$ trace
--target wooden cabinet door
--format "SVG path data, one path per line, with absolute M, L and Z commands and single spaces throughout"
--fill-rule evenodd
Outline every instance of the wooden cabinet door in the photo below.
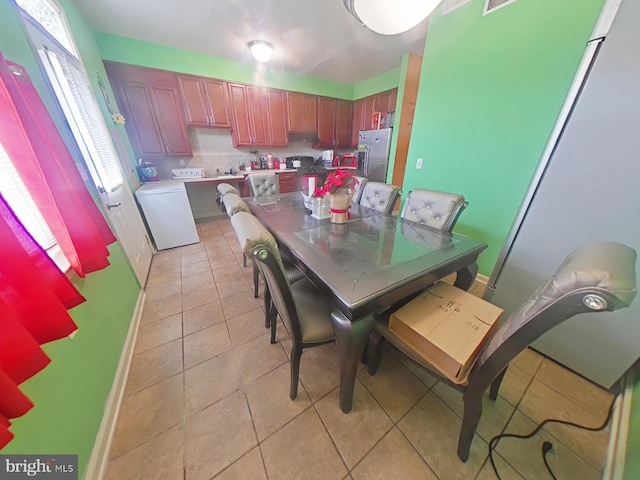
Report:
M 363 99 L 363 109 L 361 119 L 360 130 L 371 130 L 372 122 L 372 116 L 375 109 L 375 95 L 370 97 L 366 97 Z
M 270 140 L 269 142 L 271 146 L 287 146 L 288 142 L 287 130 L 286 107 L 285 92 L 278 90 L 268 90 L 267 92 L 268 108 L 267 115 L 269 126 Z
M 336 100 L 335 129 L 334 137 L 335 139 L 335 146 L 338 148 L 351 148 L 352 124 L 352 101 Z
M 245 85 L 228 83 L 228 86 L 232 117 L 232 138 L 235 146 L 251 146 L 253 138 L 252 129 L 246 89 Z
M 206 93 L 201 87 L 200 81 L 198 77 L 179 75 L 178 80 L 184 105 L 186 121 L 189 126 L 210 126 L 209 113 L 207 103 Z
M 304 113 L 303 117 L 302 126 L 304 132 L 308 132 L 315 133 L 317 130 L 317 97 L 312 95 L 303 95 L 303 109 Z
M 164 141 L 157 121 L 151 93 L 148 86 L 141 82 L 123 80 L 114 82 L 116 99 L 124 116 L 127 120 L 125 126 L 137 158 L 149 156 L 166 156 L 166 151 Z
M 396 110 L 397 97 L 398 89 L 396 88 L 392 90 L 391 90 L 389 102 L 389 112 L 395 112 Z
M 289 132 L 302 133 L 315 133 L 317 129 L 317 121 L 316 117 L 317 113 L 316 100 L 316 96 L 293 92 L 286 92 L 287 112 L 287 127 Z
M 228 128 L 231 126 L 230 117 L 228 109 L 228 103 L 226 83 L 222 80 L 208 79 L 202 78 L 201 82 L 207 95 L 209 109 L 210 125 L 216 127 Z
M 161 131 L 165 142 L 166 154 L 169 156 L 192 156 L 192 151 L 184 123 L 184 116 L 181 108 L 179 92 L 178 93 L 177 82 L 175 88 L 163 86 L 152 86 L 151 89 L 157 109 L 157 117 L 161 127 Z
M 298 185 L 297 174 L 293 172 L 285 172 L 279 173 L 277 175 L 280 191 L 282 193 L 286 193 L 298 191 Z
M 351 144 L 351 148 L 357 148 L 359 141 L 359 131 L 361 130 L 362 120 L 364 101 L 361 99 L 353 102 L 353 114 L 352 123 Z
M 250 113 L 250 118 L 252 134 L 253 139 L 251 144 L 258 146 L 269 146 L 269 131 L 268 108 L 267 92 L 263 89 L 246 86 L 248 104 L 248 108 Z
M 318 97 L 318 148 L 331 148 L 335 146 L 335 135 L 336 103 L 336 99 L 324 97 Z

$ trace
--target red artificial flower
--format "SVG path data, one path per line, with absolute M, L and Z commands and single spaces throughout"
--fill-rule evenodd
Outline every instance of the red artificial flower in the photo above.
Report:
M 324 184 L 321 188 L 316 188 L 314 195 L 316 197 L 321 197 L 328 193 L 332 194 L 342 188 L 347 188 L 353 191 L 359 182 L 349 171 L 337 169 L 333 174 L 329 174 Z

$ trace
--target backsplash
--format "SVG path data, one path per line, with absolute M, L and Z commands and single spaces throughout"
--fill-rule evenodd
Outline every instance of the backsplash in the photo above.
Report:
M 189 137 L 193 152 L 193 157 L 184 159 L 184 165 L 180 165 L 180 158 L 169 158 L 157 159 L 153 161 L 161 178 L 172 178 L 171 169 L 188 167 L 193 168 L 205 168 L 205 175 L 228 171 L 231 167 L 234 171 L 238 171 L 241 164 L 247 165 L 252 157 L 250 150 L 258 149 L 258 156 L 264 156 L 270 154 L 278 158 L 297 155 L 307 155 L 317 158 L 321 156 L 321 150 L 312 148 L 311 141 L 290 140 L 288 147 L 243 147 L 237 148 L 233 146 L 232 139 L 230 131 L 225 129 L 188 127 Z

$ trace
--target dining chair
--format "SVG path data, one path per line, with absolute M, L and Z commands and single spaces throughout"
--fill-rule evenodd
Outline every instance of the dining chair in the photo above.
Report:
M 264 174 L 251 174 L 247 175 L 246 180 L 248 184 L 251 196 L 254 197 L 275 195 L 280 193 L 279 182 L 276 173 L 266 173 Z
M 580 313 L 611 311 L 629 306 L 636 293 L 635 275 L 636 251 L 625 245 L 614 242 L 598 242 L 581 246 L 569 254 L 552 277 L 515 311 L 505 319 L 499 319 L 495 328 L 480 346 L 476 361 L 465 384 L 453 383 L 413 349 L 388 329 L 389 313 L 376 317 L 367 352 L 369 374 L 374 375 L 379 367 L 381 355 L 381 337 L 386 338 L 390 343 L 420 366 L 428 370 L 442 381 L 463 392 L 464 411 L 457 450 L 458 457 L 464 462 L 468 459 L 471 443 L 482 414 L 482 399 L 485 392 L 489 389 L 489 399 L 496 400 L 499 388 L 510 362 L 521 352 L 544 333 L 569 318 Z
M 230 220 L 239 242 L 243 253 L 243 257 L 252 255 L 252 249 L 257 245 L 266 243 L 272 246 L 278 261 L 282 266 L 289 283 L 293 283 L 306 277 L 295 265 L 289 258 L 281 256 L 276 240 L 254 215 L 243 211 L 239 211 L 232 216 Z M 265 328 L 272 327 L 272 343 L 275 342 L 275 325 L 271 325 L 269 306 L 270 302 L 270 294 L 267 287 L 265 290 Z M 258 298 L 259 276 L 259 268 L 251 256 L 253 267 L 254 298 Z
M 354 176 L 352 177 L 359 181 L 358 182 L 355 186 L 352 196 L 352 202 L 356 204 L 360 203 L 360 199 L 363 191 L 363 188 L 368 181 L 369 180 L 365 177 L 359 176 Z
M 445 232 L 450 232 L 453 228 L 463 210 L 468 206 L 468 203 L 462 195 L 433 190 L 421 189 L 416 189 L 409 192 L 405 201 L 400 217 L 409 221 L 426 225 Z
M 359 204 L 369 208 L 389 214 L 392 213 L 396 202 L 402 193 L 401 189 L 397 186 L 380 182 L 374 182 L 368 181 L 363 187 L 360 199 Z
M 271 242 L 257 245 L 253 250 L 253 257 L 264 278 L 271 295 L 272 302 L 270 307 L 273 311 L 270 315 L 272 330 L 272 344 L 275 340 L 276 311 L 279 314 L 292 339 L 292 344 L 290 357 L 291 377 L 290 398 L 295 399 L 297 395 L 300 362 L 302 353 L 304 349 L 322 345 L 335 341 L 334 333 L 330 317 L 333 308 L 333 303 L 317 289 L 311 281 L 305 278 L 292 284 L 288 282 L 281 264 L 278 260 L 277 248 Z
M 232 192 L 230 192 L 222 197 L 222 202 L 225 208 L 225 210 L 228 216 L 231 217 L 236 213 L 240 211 L 251 213 L 251 211 L 247 204 L 242 200 L 240 196 Z
M 219 206 L 222 205 L 222 200 L 227 193 L 233 193 L 239 196 L 241 195 L 238 189 L 230 184 L 226 183 L 219 183 L 216 187 L 217 191 L 216 202 Z

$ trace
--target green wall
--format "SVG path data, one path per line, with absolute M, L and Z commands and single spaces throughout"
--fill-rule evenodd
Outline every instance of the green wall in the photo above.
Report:
M 369 96 L 381 92 L 399 87 L 400 79 L 403 78 L 403 74 L 402 66 L 392 70 L 353 85 L 353 100 Z M 405 74 L 406 72 L 406 65 L 405 67 Z
M 35 407 L 23 417 L 13 420 L 12 432 L 17 437 L 3 449 L 1 453 L 35 454 L 58 453 L 79 454 L 80 479 L 84 474 L 104 411 L 104 406 L 110 390 L 139 291 L 138 283 L 118 244 L 110 246 L 110 266 L 104 270 L 90 274 L 86 279 L 74 278 L 74 284 L 88 301 L 70 311 L 80 330 L 72 340 L 65 339 L 45 345 L 44 349 L 52 360 L 51 364 L 33 378 L 22 384 L 23 391 L 34 401 Z M 33 82 L 58 125 L 65 125 L 54 106 L 55 102 L 47 88 L 17 16 L 9 1 L 1 1 L 0 6 L 0 49 L 5 57 L 26 67 Z M 70 0 L 59 0 L 64 9 L 95 88 L 97 84 L 96 72 L 106 78 L 92 33 Z M 66 140 L 71 136 L 63 130 Z
M 342 83 L 270 69 L 261 65 L 257 68 L 234 61 L 123 37 L 97 32 L 96 37 L 103 59 L 125 63 L 216 78 L 227 80 L 319 95 L 351 100 L 353 96 L 353 88 L 351 84 Z
M 482 17 L 484 0 L 475 0 L 444 17 L 437 11 L 432 15 L 424 55 L 415 116 L 403 189 L 426 188 L 462 193 L 469 200 L 469 206 L 460 218 L 455 230 L 486 242 L 490 246 L 479 258 L 480 274 L 490 274 L 513 221 L 579 63 L 584 48 L 604 0 L 521 0 Z M 415 169 L 417 157 L 425 159 L 422 170 Z
M 633 391 L 631 412 L 630 416 L 628 436 L 626 450 L 626 458 L 623 478 L 626 480 L 635 480 L 640 479 L 640 455 L 637 454 L 640 452 L 640 367 L 636 366 L 635 373 L 635 386 Z

